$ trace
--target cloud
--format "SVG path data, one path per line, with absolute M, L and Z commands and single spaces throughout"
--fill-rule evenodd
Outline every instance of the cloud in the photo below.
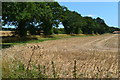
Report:
M 90 15 L 85 15 L 89 17 L 94 17 L 94 15 L 88 14 Z
M 88 15 L 81 15 L 83 16 L 94 17 L 95 15 L 90 14 Z
M 88 17 L 97 18 L 97 16 L 95 15 L 90 14 L 86 15 L 82 15 L 83 17 L 88 16 Z

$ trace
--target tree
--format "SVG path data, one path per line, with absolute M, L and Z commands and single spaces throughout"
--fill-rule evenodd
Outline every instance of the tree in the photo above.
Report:
M 82 28 L 83 33 L 86 34 L 92 34 L 94 30 L 94 26 L 95 27 L 93 19 L 90 17 L 84 17 L 84 20 L 86 23 Z
M 104 21 L 104 20 L 98 17 L 94 20 L 97 22 L 97 27 L 98 27 L 97 31 L 100 35 L 101 34 L 108 32 L 108 27 Z
M 14 23 L 16 22 L 18 24 L 15 26 L 18 26 L 17 31 L 19 35 L 19 36 L 23 37 L 21 36 L 26 36 L 27 28 L 26 30 L 26 25 L 29 25 L 27 24 L 25 23 L 29 23 L 29 24 L 34 22 L 33 27 L 35 24 L 39 24 L 39 26 L 41 26 L 44 32 L 44 35 L 48 35 L 52 34 L 52 31 L 51 30 L 53 26 L 54 25 L 58 26 L 58 25 L 60 22 L 62 11 L 62 7 L 56 2 L 51 2 L 53 3 L 47 2 L 23 2 L 25 3 L 19 2 L 12 2 L 8 3 L 7 2 L 3 3 L 3 18 L 5 25 L 7 22 Z
M 37 9 L 35 8 L 37 8 L 35 4 L 34 3 L 26 2 L 22 3 L 24 2 L 3 2 L 2 7 L 3 8 L 2 11 L 2 17 L 4 21 L 4 24 L 8 23 L 6 22 L 16 23 L 16 26 L 18 26 L 17 30 L 18 34 L 20 37 L 25 36 L 27 31 L 25 27 L 26 26 L 26 22 L 30 21 L 33 17 L 36 17 L 40 14 L 36 15 L 37 11 Z
M 64 12 L 64 16 L 65 14 L 63 21 L 62 21 L 66 34 L 72 34 L 73 33 L 78 34 L 81 27 L 82 22 L 82 18 L 81 15 L 74 11 L 73 12 L 66 9 Z
M 36 34 L 36 30 L 38 31 L 42 30 L 45 36 L 46 35 L 51 35 L 53 32 L 53 27 L 55 27 L 55 33 L 58 33 L 59 29 L 58 28 L 59 23 L 62 23 L 64 27 L 64 32 L 67 34 L 77 34 L 81 33 L 86 34 L 94 34 L 92 33 L 98 34 L 96 33 L 102 34 L 108 32 L 113 32 L 111 31 L 115 29 L 109 27 L 104 21 L 104 20 L 98 17 L 99 18 L 94 19 L 91 17 L 83 17 L 78 13 L 77 12 L 68 10 L 67 7 L 61 6 L 60 6 L 58 2 L 23 2 L 3 2 L 2 7 L 2 19 L 4 20 L 4 24 L 13 25 L 17 26 L 16 33 L 21 37 L 26 36 L 28 30 L 32 34 Z

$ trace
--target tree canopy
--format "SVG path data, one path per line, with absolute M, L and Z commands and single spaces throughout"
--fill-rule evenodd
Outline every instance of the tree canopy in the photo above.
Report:
M 51 35 L 53 32 L 58 33 L 57 30 L 59 23 L 62 23 L 64 27 L 64 33 L 69 34 L 77 34 L 81 33 L 86 34 L 101 34 L 111 32 L 115 30 L 115 29 L 110 27 L 106 24 L 104 20 L 98 17 L 99 18 L 94 19 L 91 17 L 83 17 L 78 13 L 77 12 L 68 10 L 67 7 L 62 6 L 57 2 L 3 2 L 2 5 L 2 19 L 4 20 L 3 24 L 13 25 L 17 26 L 16 32 L 20 37 L 25 36 L 27 35 L 27 31 L 30 31 L 31 34 L 36 34 L 36 31 L 39 30 L 43 30 L 43 34 L 46 35 Z M 53 30 L 54 28 L 54 32 Z

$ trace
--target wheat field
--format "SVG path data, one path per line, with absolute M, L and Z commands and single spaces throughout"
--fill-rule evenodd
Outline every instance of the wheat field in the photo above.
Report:
M 73 78 L 74 76 L 78 78 L 117 78 L 118 76 L 118 34 L 103 34 L 105 35 L 100 35 L 84 37 L 78 37 L 62 39 L 58 40 L 46 41 L 39 43 L 31 43 L 24 45 L 16 45 L 12 47 L 4 49 L 2 49 L 2 62 L 3 66 L 11 64 L 13 64 L 12 60 L 18 60 L 24 63 L 24 64 L 28 69 L 32 69 L 31 65 L 29 64 L 33 64 L 36 66 L 40 65 L 38 64 L 45 66 L 45 69 L 41 70 L 50 78 L 52 78 L 55 73 L 59 78 Z M 5 73 L 5 71 L 2 72 Z

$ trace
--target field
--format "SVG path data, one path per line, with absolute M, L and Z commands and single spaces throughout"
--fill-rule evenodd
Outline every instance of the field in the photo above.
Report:
M 0 31 L 0 37 L 3 36 L 12 36 L 14 34 L 11 34 L 15 32 L 13 31 Z
M 117 78 L 118 76 L 118 58 L 117 60 L 118 52 L 118 34 L 105 34 L 103 35 L 89 36 L 79 37 L 63 38 L 65 39 L 52 40 L 36 43 L 30 43 L 23 45 L 16 45 L 12 47 L 4 49 L 2 49 L 2 54 L 3 62 L 2 60 L 3 68 L 3 77 L 7 77 L 7 75 L 14 69 L 10 69 L 6 68 L 12 63 L 12 64 L 15 63 L 11 61 L 15 60 L 13 61 L 20 61 L 24 64 L 27 69 L 33 69 L 31 65 L 33 64 L 35 66 L 42 65 L 41 72 L 42 73 L 46 75 L 50 78 L 54 77 L 65 78 Z

